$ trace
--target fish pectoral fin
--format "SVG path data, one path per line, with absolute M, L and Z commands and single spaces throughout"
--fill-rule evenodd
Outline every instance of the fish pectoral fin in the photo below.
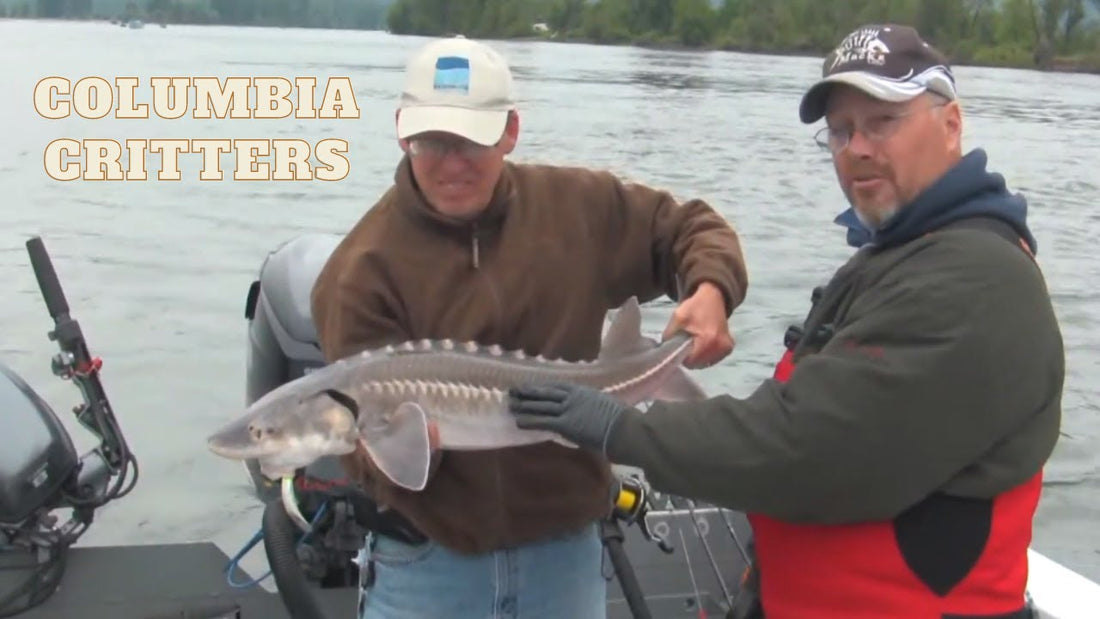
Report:
M 420 405 L 413 402 L 402 402 L 396 409 L 388 422 L 369 432 L 362 439 L 366 450 L 377 468 L 396 485 L 414 491 L 420 491 L 426 487 L 429 475 L 431 449 L 427 414 Z
M 669 374 L 653 396 L 655 400 L 690 402 L 691 401 L 699 401 L 707 399 L 708 395 L 699 383 L 689 375 L 683 366 L 679 366 Z

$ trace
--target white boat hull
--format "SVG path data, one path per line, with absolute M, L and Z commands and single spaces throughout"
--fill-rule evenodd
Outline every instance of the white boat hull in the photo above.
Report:
M 1028 590 L 1038 613 L 1036 619 L 1095 619 L 1100 616 L 1100 584 L 1094 582 L 1032 549 L 1029 553 L 1029 567 Z

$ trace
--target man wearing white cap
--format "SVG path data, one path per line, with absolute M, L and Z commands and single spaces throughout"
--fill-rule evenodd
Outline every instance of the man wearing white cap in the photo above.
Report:
M 689 367 L 717 363 L 733 349 L 727 319 L 744 298 L 748 280 L 738 236 L 722 217 L 701 199 L 679 203 L 667 192 L 622 181 L 606 171 L 505 162 L 518 140 L 519 126 L 511 72 L 504 58 L 487 46 L 459 37 L 429 42 L 410 59 L 396 120 L 397 136 L 405 155 L 397 167 L 393 184 L 342 241 L 319 276 L 312 296 L 312 311 L 323 352 L 330 362 L 369 347 L 422 338 L 449 339 L 567 360 L 595 359 L 606 314 L 634 295 L 644 302 L 666 295 L 680 302 L 666 330 L 684 329 L 695 336 Z M 372 530 L 365 553 L 363 615 L 364 619 L 448 618 L 593 619 L 606 616 L 606 583 L 597 521 L 610 513 L 612 478 L 609 462 L 601 455 L 551 442 L 501 450 L 435 452 L 428 487 L 416 493 L 388 483 L 361 449 L 343 462 L 385 512 L 386 523 Z
M 853 209 L 850 242 L 860 248 L 826 285 L 814 291 L 808 316 L 788 331 L 774 375 L 745 397 L 721 394 L 703 402 L 656 402 L 643 414 L 595 390 L 574 386 L 528 386 L 511 393 L 518 426 L 555 432 L 618 463 L 642 468 L 653 488 L 746 512 L 753 530 L 757 563 L 746 582 L 759 592 L 758 604 L 733 611 L 731 618 L 799 619 L 1029 619 L 1034 616 L 1026 597 L 1029 546 L 1046 463 L 1058 439 L 1065 368 L 1062 335 L 1043 276 L 1034 260 L 1037 244 L 1027 224 L 1027 201 L 1007 189 L 1003 176 L 987 170 L 984 150 L 962 151 L 962 120 L 951 71 L 944 58 L 907 25 L 883 24 L 857 28 L 825 60 L 821 76 L 802 98 L 800 117 L 805 124 L 826 118 L 817 140 L 830 154 L 840 186 Z

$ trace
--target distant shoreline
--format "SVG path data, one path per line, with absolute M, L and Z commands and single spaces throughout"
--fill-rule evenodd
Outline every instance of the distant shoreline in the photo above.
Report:
M 567 43 L 614 47 L 632 47 L 651 50 L 681 52 L 710 52 L 721 51 L 753 55 L 764 55 L 808 58 L 822 60 L 827 52 L 818 52 L 802 49 L 764 49 L 741 47 L 730 45 L 709 45 L 691 46 L 670 42 L 659 42 L 637 41 L 613 42 L 592 40 L 581 37 L 561 38 L 541 36 L 532 36 L 497 38 L 493 37 L 485 39 L 506 42 L 534 42 Z M 1042 73 L 1056 73 L 1100 75 L 1100 61 L 1078 60 L 1067 58 L 1055 58 L 1051 68 L 1043 68 L 1034 64 L 1000 63 L 969 61 L 951 61 L 951 67 L 995 68 L 1031 71 Z
M 722 51 L 752 55 L 765 55 L 822 59 L 827 52 L 799 49 L 761 49 L 728 44 L 724 45 L 706 44 L 694 46 L 668 41 L 627 40 L 623 41 L 603 41 L 576 36 L 560 37 L 535 34 L 509 37 L 478 37 L 485 41 L 566 43 L 611 47 L 631 47 L 648 50 L 678 52 L 707 52 Z M 1054 73 L 1100 75 L 1100 59 L 1055 58 L 1050 68 L 1044 68 L 1032 63 L 1027 64 L 1006 62 L 952 61 L 952 66 L 961 67 L 1013 69 L 1043 73 Z M 0 17 L 0 21 L 83 22 L 100 22 L 117 25 L 117 18 L 60 18 L 14 17 Z M 272 26 L 256 24 L 165 22 L 167 26 L 178 25 L 196 26 L 289 28 L 286 26 Z M 289 26 L 293 28 L 308 30 L 354 30 L 351 28 L 333 28 L 306 26 Z M 394 36 L 407 36 L 432 37 L 437 35 L 410 33 L 403 33 Z M 360 30 L 376 32 L 389 32 L 385 28 Z

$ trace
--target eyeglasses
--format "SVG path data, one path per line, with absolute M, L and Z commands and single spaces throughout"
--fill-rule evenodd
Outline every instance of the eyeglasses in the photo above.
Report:
M 850 142 L 851 138 L 857 130 L 868 140 L 875 143 L 880 143 L 891 137 L 900 127 L 903 120 L 917 112 L 944 106 L 946 102 L 939 102 L 929 106 L 913 108 L 903 112 L 896 113 L 875 115 L 856 124 L 837 127 L 824 127 L 814 134 L 814 139 L 818 146 L 834 154 L 844 149 Z
M 451 152 L 463 158 L 470 160 L 476 160 L 488 154 L 496 145 L 485 146 L 468 140 L 431 137 L 418 137 L 408 140 L 409 152 L 412 156 L 417 157 L 436 159 L 441 159 Z

